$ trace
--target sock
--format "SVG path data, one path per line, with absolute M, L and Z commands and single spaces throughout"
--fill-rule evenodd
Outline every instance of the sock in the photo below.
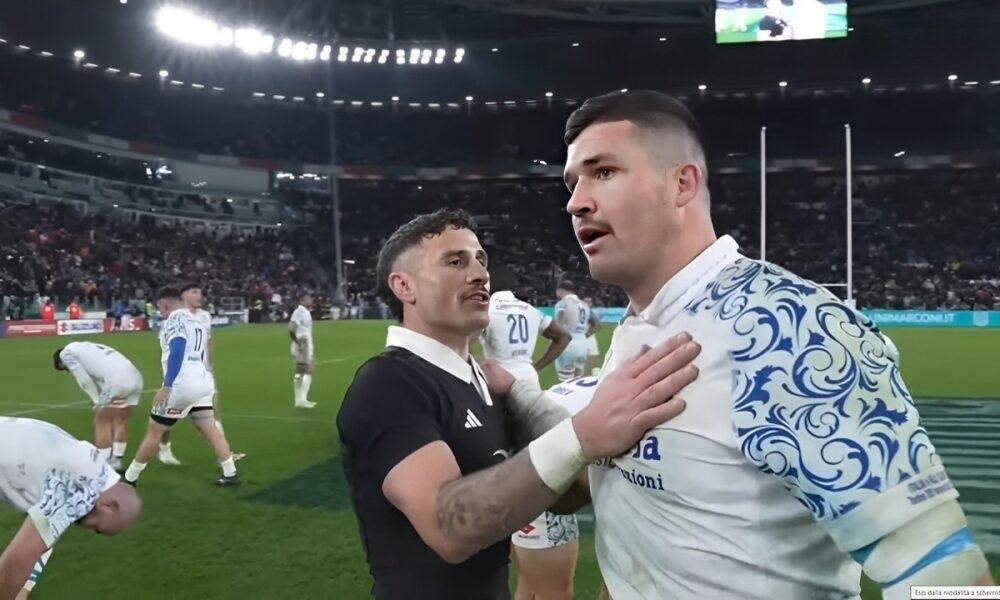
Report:
M 113 442 L 112 451 L 112 456 L 120 458 L 124 456 L 126 450 L 127 444 L 126 442 Z
M 225 477 L 230 477 L 235 476 L 237 472 L 234 459 L 233 459 L 232 454 L 227 460 L 221 463 L 222 470 Z
M 111 456 L 112 449 L 110 448 L 98 448 L 98 452 L 100 457 L 106 461 L 110 460 Z
M 308 402 L 308 395 L 311 384 L 312 376 L 308 374 L 304 374 L 302 377 L 301 391 L 302 401 L 304 402 Z
M 224 434 L 224 429 L 222 424 L 220 420 L 215 420 L 215 425 L 217 429 L 219 432 Z
M 167 442 L 165 443 L 161 443 L 159 447 L 160 452 L 170 452 L 171 450 L 171 442 Z
M 133 460 L 126 471 L 125 475 L 125 479 L 131 482 L 135 482 L 146 467 L 147 466 L 145 463 L 141 463 L 135 460 Z
M 293 387 L 295 399 L 295 403 L 298 404 L 302 403 L 302 394 L 303 376 L 300 374 L 295 374 L 293 378 Z

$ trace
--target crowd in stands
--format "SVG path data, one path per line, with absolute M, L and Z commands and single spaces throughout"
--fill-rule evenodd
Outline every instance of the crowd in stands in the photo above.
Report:
M 0 202 L 0 288 L 5 296 L 37 304 L 38 297 L 50 297 L 63 307 L 76 297 L 90 310 L 107 310 L 121 300 L 144 307 L 162 285 L 199 282 L 209 298 L 218 299 L 226 296 L 271 299 L 276 294 L 293 304 L 302 290 L 315 288 L 317 284 L 306 271 L 312 239 L 308 232 L 275 235 L 261 234 L 251 239 L 236 235 L 220 235 L 202 227 L 163 227 L 146 218 L 132 224 L 103 214 L 84 214 L 70 204 L 23 204 L 9 200 Z M 16 303 L 4 302 L 8 310 L 16 310 Z
M 286 94 L 286 100 L 254 99 L 250 90 L 229 86 L 221 93 L 163 84 L 150 77 L 134 80 L 110 77 L 60 61 L 37 60 L 0 52 L 0 69 L 6 74 L 0 90 L 0 107 L 100 134 L 206 153 L 323 164 L 330 163 L 329 98 L 315 99 L 315 90 L 265 90 L 272 94 Z M 867 88 L 814 90 L 796 89 L 743 92 L 708 91 L 684 97 L 706 131 L 709 158 L 756 154 L 760 127 L 768 127 L 770 157 L 843 156 L 843 124 L 851 123 L 857 154 L 888 156 L 902 148 L 913 154 L 939 154 L 994 149 L 1000 146 L 1000 100 L 990 86 L 957 86 L 942 82 L 929 86 L 880 86 L 878 82 Z M 565 155 L 562 139 L 563 123 L 581 99 L 520 99 L 511 107 L 502 96 L 492 104 L 461 102 L 459 98 L 406 98 L 394 103 L 387 98 L 346 98 L 336 111 L 337 163 L 356 165 L 451 166 L 509 161 L 558 163 Z M 291 100 L 297 93 L 306 99 L 300 103 Z M 364 106 L 351 106 L 351 100 L 363 101 Z M 416 99 L 421 107 L 409 106 Z

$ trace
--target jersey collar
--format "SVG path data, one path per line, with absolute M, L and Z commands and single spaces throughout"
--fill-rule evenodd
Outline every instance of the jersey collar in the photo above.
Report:
M 622 323 L 633 318 L 656 324 L 662 324 L 683 306 L 676 306 L 679 300 L 686 296 L 688 292 L 695 292 L 699 286 L 706 278 L 715 276 L 723 266 L 739 258 L 738 245 L 731 236 L 726 235 L 718 239 L 671 278 L 667 282 L 658 292 L 649 306 L 637 315 L 630 304 Z
M 432 338 L 400 326 L 390 326 L 387 334 L 386 347 L 397 347 L 407 350 L 460 380 L 468 384 L 474 383 L 487 405 L 492 405 L 487 383 L 483 374 L 477 363 L 470 358 L 467 362 L 451 349 Z

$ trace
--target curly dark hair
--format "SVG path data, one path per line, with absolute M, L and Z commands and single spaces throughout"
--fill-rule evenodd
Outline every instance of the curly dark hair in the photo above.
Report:
M 402 323 L 403 315 L 403 304 L 390 289 L 388 280 L 398 258 L 409 249 L 420 244 L 422 240 L 439 235 L 449 228 L 456 229 L 467 229 L 475 232 L 477 228 L 473 217 L 462 209 L 441 209 L 432 213 L 419 215 L 396 230 L 385 243 L 379 253 L 376 269 L 377 291 L 389 307 L 393 316 Z

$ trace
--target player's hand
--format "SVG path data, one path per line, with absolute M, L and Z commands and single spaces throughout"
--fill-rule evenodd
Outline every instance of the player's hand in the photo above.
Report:
M 486 360 L 479 364 L 485 376 L 491 393 L 497 396 L 505 396 L 509 393 L 512 386 L 516 380 L 514 376 L 503 368 L 494 360 Z
M 698 368 L 691 364 L 702 348 L 686 333 L 681 333 L 650 349 L 646 349 L 638 356 L 608 375 L 601 378 L 591 403 L 573 418 L 573 424 L 585 456 L 592 459 L 617 456 L 634 446 L 647 431 L 680 414 L 685 408 L 684 400 L 675 396 L 698 376 Z
M 170 395 L 171 389 L 166 387 L 161 387 L 158 391 L 153 400 L 153 410 L 157 412 L 162 412 L 165 407 Z

